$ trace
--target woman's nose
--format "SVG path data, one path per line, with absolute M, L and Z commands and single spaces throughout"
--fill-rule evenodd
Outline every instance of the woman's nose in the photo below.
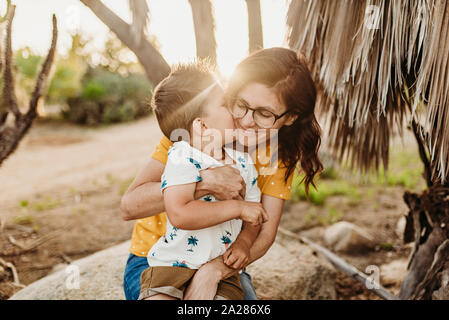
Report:
M 248 111 L 244 117 L 242 118 L 241 118 L 240 122 L 242 126 L 243 127 L 249 129 L 247 128 L 251 128 L 255 126 L 255 123 L 253 117 L 253 110 L 248 110 Z

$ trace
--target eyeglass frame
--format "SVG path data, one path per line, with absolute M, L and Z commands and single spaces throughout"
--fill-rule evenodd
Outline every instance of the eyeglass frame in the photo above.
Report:
M 287 110 L 283 113 L 280 115 L 278 115 L 269 110 L 268 110 L 264 108 L 250 108 L 249 106 L 245 106 L 246 110 L 244 114 L 240 117 L 237 118 L 231 110 L 236 102 L 237 102 L 238 98 L 234 98 L 231 106 L 228 106 L 228 108 L 232 115 L 238 119 L 241 119 L 245 117 L 249 110 L 253 111 L 252 117 L 254 122 L 259 126 L 256 121 L 254 117 L 255 111 L 262 109 L 270 113 L 274 116 L 275 119 L 273 123 L 270 127 L 266 128 L 262 128 L 264 129 L 268 129 L 273 127 L 278 120 L 288 113 L 292 112 L 290 111 L 292 110 Z

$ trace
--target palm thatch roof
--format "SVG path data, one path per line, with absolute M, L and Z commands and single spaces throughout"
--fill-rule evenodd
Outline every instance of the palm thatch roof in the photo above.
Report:
M 382 163 L 387 170 L 390 137 L 395 130 L 401 134 L 406 124 L 415 124 L 430 156 L 432 180 L 443 183 L 449 179 L 449 2 L 442 0 L 400 0 L 396 1 L 376 0 L 345 0 L 337 1 L 315 0 L 292 0 L 287 15 L 287 22 L 289 46 L 302 52 L 310 61 L 312 72 L 322 92 L 317 107 L 320 114 L 326 115 L 329 143 L 341 162 L 345 158 L 364 172 L 375 166 L 377 171 Z

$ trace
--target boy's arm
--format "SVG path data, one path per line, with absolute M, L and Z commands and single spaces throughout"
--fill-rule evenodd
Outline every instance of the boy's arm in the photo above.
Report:
M 163 196 L 166 211 L 170 221 L 174 227 L 186 230 L 193 230 L 206 228 L 229 220 L 239 218 L 242 210 L 241 201 L 235 200 L 231 200 L 211 202 L 194 199 L 196 183 L 188 183 L 190 184 L 176 185 L 165 188 Z
M 223 255 L 223 261 L 227 266 L 237 270 L 243 269 L 250 261 L 250 250 L 260 231 L 262 225 L 254 226 L 247 223 L 243 223 L 242 229 L 237 238 L 231 246 Z
M 240 219 L 254 225 L 260 225 L 267 220 L 267 215 L 260 203 L 235 200 L 213 201 L 194 200 L 195 183 L 187 183 L 189 184 L 175 185 L 164 188 L 164 203 L 168 217 L 173 226 L 185 230 L 194 230 L 206 228 L 212 226 L 234 219 Z

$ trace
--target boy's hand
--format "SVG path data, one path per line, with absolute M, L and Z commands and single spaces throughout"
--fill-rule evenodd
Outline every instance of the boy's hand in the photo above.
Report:
M 250 250 L 250 246 L 243 241 L 236 240 L 223 255 L 223 261 L 228 267 L 239 270 L 245 268 L 249 261 Z
M 245 201 L 242 204 L 242 208 L 240 216 L 240 219 L 254 226 L 258 226 L 267 221 L 268 220 L 268 216 L 266 212 L 261 203 L 257 202 L 253 202 Z

